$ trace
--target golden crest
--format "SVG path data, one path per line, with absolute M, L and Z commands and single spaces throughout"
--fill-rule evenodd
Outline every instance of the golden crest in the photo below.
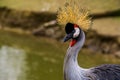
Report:
M 63 6 L 58 9 L 57 15 L 57 19 L 58 23 L 62 25 L 66 25 L 67 23 L 71 23 L 76 24 L 82 29 L 85 31 L 89 29 L 91 25 L 91 18 L 89 16 L 89 11 L 86 9 L 81 7 L 79 3 L 81 2 L 78 0 L 66 0 L 65 4 Z

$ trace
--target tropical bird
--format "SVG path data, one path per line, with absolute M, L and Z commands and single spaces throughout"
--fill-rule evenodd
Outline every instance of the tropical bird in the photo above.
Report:
M 67 34 L 64 39 L 64 43 L 65 42 L 71 39 L 70 44 L 65 57 L 64 62 L 63 70 L 64 76 L 64 80 L 120 80 L 120 65 L 112 64 L 106 64 L 99 66 L 87 69 L 80 67 L 77 60 L 78 54 L 80 50 L 84 44 L 85 40 L 85 35 L 84 31 L 88 31 L 86 30 L 90 29 L 91 23 L 91 18 L 89 18 L 89 11 L 84 8 L 81 8 L 79 0 L 67 0 L 65 4 L 58 10 L 57 19 L 58 23 L 65 26 L 65 31 Z
M 85 69 L 79 66 L 78 63 L 77 58 L 79 51 L 82 47 L 85 41 L 85 35 L 84 31 L 79 28 L 76 24 L 68 23 L 67 22 L 65 29 L 65 30 L 67 34 L 65 38 L 64 37 L 64 42 L 69 41 L 67 40 L 72 39 L 70 43 L 69 47 L 67 51 L 67 53 L 65 57 L 64 64 L 64 80 L 120 80 L 120 65 L 110 64 L 105 64 L 100 66 L 87 69 Z

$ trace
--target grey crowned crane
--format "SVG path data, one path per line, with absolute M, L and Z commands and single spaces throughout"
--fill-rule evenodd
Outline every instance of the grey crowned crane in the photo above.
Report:
M 111 64 L 107 64 L 96 67 L 91 68 L 87 69 L 85 69 L 79 66 L 78 64 L 77 57 L 80 50 L 84 44 L 85 40 L 85 36 L 84 31 L 88 30 L 90 28 L 91 24 L 91 19 L 89 17 L 89 13 L 87 9 L 81 8 L 80 4 L 80 0 L 67 0 L 65 4 L 58 10 L 57 19 L 58 23 L 65 26 L 65 30 L 67 34 L 65 38 L 64 37 L 64 42 L 65 42 L 71 39 L 71 41 L 64 60 L 64 80 L 120 80 L 120 65 Z
M 64 80 L 120 80 L 120 65 L 110 64 L 105 64 L 100 66 L 87 69 L 85 69 L 79 66 L 78 63 L 77 58 L 79 51 L 82 47 L 85 41 L 85 36 L 84 31 L 79 28 L 76 24 L 68 23 L 67 22 L 65 29 L 65 30 L 67 34 L 65 38 L 64 37 L 64 42 L 69 41 L 67 40 L 72 39 L 70 43 L 69 47 L 67 51 L 67 53 L 65 57 L 64 64 Z

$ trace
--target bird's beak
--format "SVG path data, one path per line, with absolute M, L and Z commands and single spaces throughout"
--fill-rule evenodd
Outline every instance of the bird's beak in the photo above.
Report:
M 68 40 L 73 38 L 73 35 L 75 31 L 74 29 L 72 32 L 68 34 L 64 37 L 63 42 L 69 41 Z

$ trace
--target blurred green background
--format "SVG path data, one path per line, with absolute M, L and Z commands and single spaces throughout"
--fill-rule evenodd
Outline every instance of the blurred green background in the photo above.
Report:
M 63 43 L 62 40 L 65 34 L 64 30 L 64 26 L 61 26 L 57 24 L 56 19 L 56 13 L 58 8 L 64 4 L 65 0 L 0 0 L 0 80 L 54 80 L 63 80 L 63 75 L 62 73 L 63 69 L 62 69 L 64 57 L 65 56 L 68 45 L 68 43 Z M 120 0 L 80 0 L 80 5 L 86 7 L 90 10 L 93 21 L 92 27 L 90 31 L 86 32 L 86 40 L 85 44 L 79 54 L 78 60 L 80 65 L 85 68 L 88 68 L 102 64 L 120 64 Z

